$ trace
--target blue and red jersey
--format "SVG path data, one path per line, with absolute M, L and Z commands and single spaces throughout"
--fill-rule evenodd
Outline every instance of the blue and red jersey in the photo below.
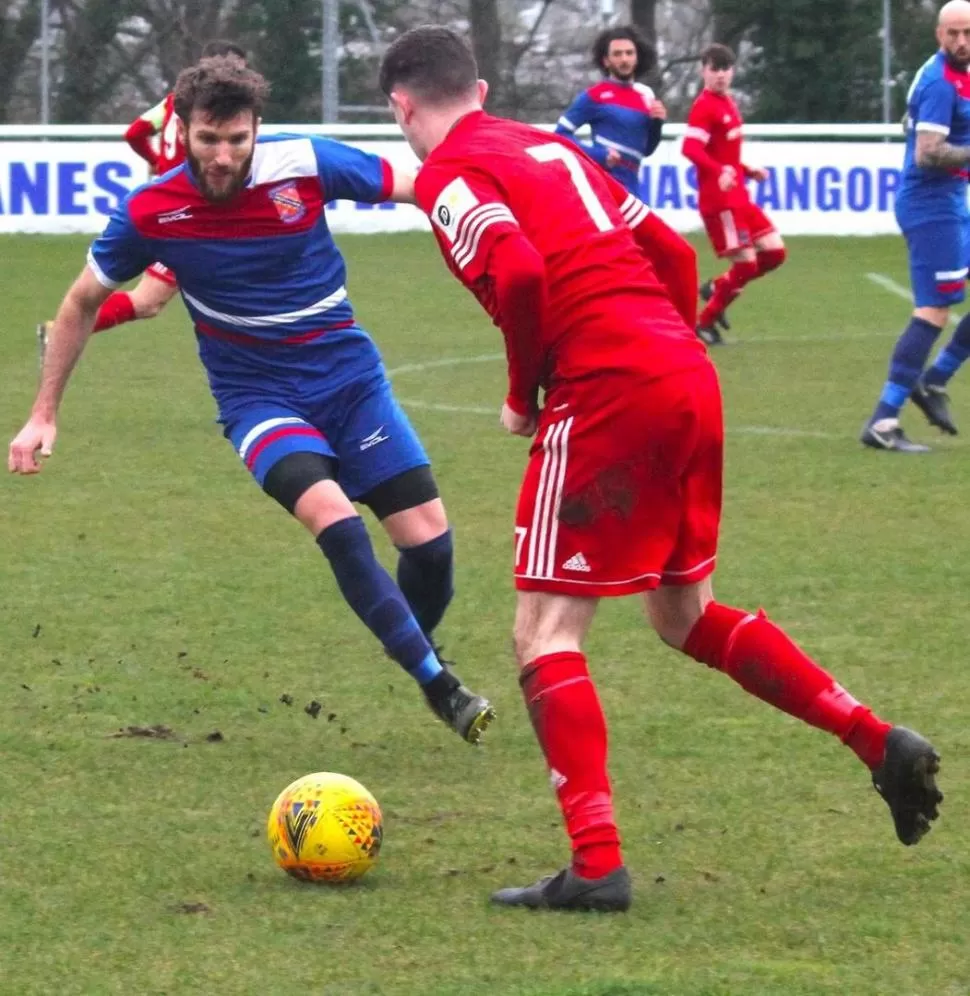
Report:
M 907 229 L 924 224 L 957 219 L 966 221 L 970 216 L 967 205 L 968 170 L 964 168 L 941 169 L 917 166 L 916 161 L 916 138 L 918 132 L 934 132 L 943 135 L 948 143 L 957 146 L 970 146 L 970 73 L 951 67 L 941 49 L 922 66 L 911 85 L 907 100 L 906 148 L 902 176 L 896 200 L 896 213 L 902 227 Z
M 577 96 L 559 119 L 555 133 L 571 138 L 605 169 L 607 152 L 611 149 L 622 155 L 621 161 L 607 171 L 635 196 L 639 194 L 639 170 L 643 159 L 651 154 L 660 142 L 663 122 L 649 115 L 656 97 L 650 87 L 637 82 L 627 83 L 609 78 L 589 88 Z M 592 143 L 581 143 L 575 139 L 575 131 L 588 123 L 592 133 Z
M 88 264 L 104 286 L 114 287 L 135 277 L 157 260 L 174 272 L 198 336 L 200 356 L 224 416 L 235 400 L 265 391 L 311 393 L 316 382 L 332 391 L 381 365 L 372 339 L 356 325 L 346 288 L 346 266 L 328 228 L 324 207 L 328 201 L 343 199 L 375 203 L 389 198 L 394 180 L 390 165 L 381 158 L 325 138 L 278 135 L 257 139 L 250 176 L 240 195 L 225 203 L 210 202 L 202 195 L 187 163 L 129 194 L 89 249 Z

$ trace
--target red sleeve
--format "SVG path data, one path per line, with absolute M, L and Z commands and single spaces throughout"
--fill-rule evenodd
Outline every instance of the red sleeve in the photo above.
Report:
M 138 118 L 129 126 L 124 135 L 125 140 L 138 155 L 147 161 L 152 168 L 156 167 L 158 158 L 151 144 L 150 139 L 155 133 L 155 129 L 150 122 L 142 118 Z
M 505 338 L 509 378 L 508 405 L 520 415 L 536 411 L 542 368 L 541 335 L 547 296 L 544 260 L 522 231 L 494 180 L 480 169 L 458 163 L 425 164 L 416 175 L 415 191 L 418 204 L 431 219 L 439 245 L 464 283 L 471 286 L 486 278 L 494 287 L 495 309 L 492 316 Z
M 701 171 L 709 173 L 719 174 L 721 170 L 721 164 L 712 158 L 706 149 L 711 137 L 711 126 L 710 117 L 704 107 L 703 102 L 699 99 L 693 105 L 688 117 L 684 140 L 682 144 L 682 154 Z
M 381 158 L 382 178 L 382 185 L 378 203 L 386 201 L 390 198 L 393 191 L 394 183 L 394 173 L 393 168 L 388 160 Z
M 624 219 L 630 227 L 638 245 L 650 262 L 673 304 L 690 329 L 696 326 L 699 281 L 696 251 L 682 236 L 671 228 L 645 204 L 629 192 L 612 177 L 608 177 L 610 189 Z
M 415 194 L 419 205 L 429 217 L 441 241 L 464 280 L 470 283 L 485 275 L 485 264 L 492 246 L 503 234 L 520 231 L 517 222 L 494 181 L 476 168 L 458 163 L 426 164 L 418 171 L 415 182 Z
M 520 416 L 538 411 L 538 394 L 543 368 L 542 331 L 546 313 L 548 292 L 544 259 L 526 236 L 520 231 L 507 234 L 492 246 L 487 265 L 489 274 L 493 280 L 499 313 L 496 321 L 505 339 L 509 383 L 506 404 Z

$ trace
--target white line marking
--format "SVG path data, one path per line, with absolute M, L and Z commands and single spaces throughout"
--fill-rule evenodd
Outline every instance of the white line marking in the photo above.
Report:
M 868 280 L 896 296 L 914 304 L 911 292 L 901 285 L 884 274 L 874 273 L 867 273 L 866 276 Z M 948 315 L 948 324 L 956 326 L 961 318 L 955 315 L 951 311 Z
M 791 429 L 783 427 L 761 426 L 738 426 L 726 428 L 726 433 L 733 435 L 745 435 L 787 438 L 831 439 L 850 438 L 849 434 L 832 433 L 814 430 Z M 389 378 L 404 373 L 419 373 L 429 370 L 504 360 L 505 354 L 483 354 L 469 357 L 453 357 L 403 365 L 387 370 Z M 400 404 L 416 409 L 441 412 L 490 416 L 498 421 L 499 407 L 490 407 L 433 402 L 419 399 L 397 397 Z
M 388 378 L 407 373 L 420 373 L 428 370 L 461 365 L 493 362 L 506 358 L 503 353 L 491 353 L 467 357 L 453 357 L 416 363 L 405 364 L 386 371 Z

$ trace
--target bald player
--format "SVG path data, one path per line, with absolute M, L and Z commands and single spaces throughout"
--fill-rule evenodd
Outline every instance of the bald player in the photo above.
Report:
M 940 49 L 919 70 L 908 93 L 906 126 L 907 138 L 903 173 L 896 201 L 896 218 L 907 244 L 914 311 L 892 354 L 888 376 L 877 405 L 861 435 L 861 443 L 878 450 L 908 453 L 928 453 L 930 447 L 908 440 L 900 424 L 900 411 L 910 397 L 932 425 L 953 436 L 958 432 L 950 413 L 946 384 L 970 355 L 970 315 L 961 319 L 951 339 L 929 368 L 924 370 L 934 344 L 948 320 L 950 307 L 964 301 L 970 251 L 970 211 L 966 202 L 970 164 L 970 1 L 952 0 L 941 7 L 936 34 Z

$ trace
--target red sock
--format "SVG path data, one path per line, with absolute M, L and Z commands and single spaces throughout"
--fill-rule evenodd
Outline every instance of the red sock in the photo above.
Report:
M 713 294 L 703 310 L 698 321 L 699 326 L 709 326 L 739 295 L 746 284 L 759 276 L 759 267 L 757 261 L 738 261 L 725 273 L 714 280 L 713 287 Z
M 761 250 L 757 252 L 758 275 L 761 276 L 781 266 L 785 261 L 787 254 L 784 248 L 779 249 Z
M 93 332 L 99 332 L 136 319 L 135 309 L 130 295 L 125 292 L 114 292 L 105 301 L 98 312 Z
M 870 769 L 877 767 L 883 760 L 886 736 L 891 728 L 851 696 L 761 612 L 756 615 L 712 602 L 692 629 L 683 648 L 684 652 L 700 662 L 725 673 L 751 694 L 811 725 L 836 735 L 855 752 Z
M 572 846 L 574 871 L 586 878 L 598 878 L 611 872 L 622 864 L 618 831 L 614 819 L 611 788 L 607 771 L 607 727 L 596 690 L 588 672 L 585 657 L 580 652 L 560 652 L 539 657 L 522 670 L 520 682 L 531 720 L 547 763 Z

